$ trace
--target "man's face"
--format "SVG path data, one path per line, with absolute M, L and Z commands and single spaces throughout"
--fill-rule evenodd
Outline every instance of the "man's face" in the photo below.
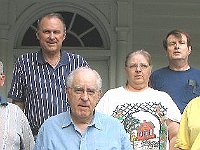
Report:
M 5 80 L 5 75 L 1 74 L 0 75 L 0 86 L 1 88 L 4 84 Z
M 170 61 L 171 60 L 187 60 L 189 55 L 190 55 L 191 51 L 191 46 L 188 47 L 187 44 L 187 37 L 185 35 L 181 34 L 182 38 L 179 38 L 173 35 L 170 35 L 167 39 L 167 48 L 166 53 Z
M 74 77 L 73 81 L 72 86 L 67 88 L 68 100 L 68 101 L 70 105 L 72 118 L 76 118 L 76 120 L 82 119 L 86 120 L 90 120 L 92 118 L 95 106 L 96 106 L 100 98 L 101 93 L 100 90 L 97 89 L 96 81 L 96 77 L 92 72 L 84 71 L 80 71 L 82 72 L 78 72 Z
M 50 17 L 52 18 L 46 17 L 41 20 L 37 34 L 36 34 L 38 39 L 40 43 L 40 45 L 42 49 L 45 53 L 54 53 L 59 52 L 62 46 L 62 42 L 64 41 L 65 37 L 64 25 L 63 25 L 62 21 L 55 17 Z

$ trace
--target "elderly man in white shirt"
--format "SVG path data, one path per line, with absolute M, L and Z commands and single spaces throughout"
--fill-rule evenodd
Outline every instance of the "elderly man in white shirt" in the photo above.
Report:
M 34 140 L 31 129 L 30 128 L 29 123 L 26 117 L 23 112 L 17 105 L 10 103 L 8 103 L 6 98 L 0 94 L 0 149 L 3 150 L 29 150 L 33 149 L 34 145 Z M 0 62 L 0 87 L 4 86 L 5 76 L 3 72 L 3 64 L 4 63 Z

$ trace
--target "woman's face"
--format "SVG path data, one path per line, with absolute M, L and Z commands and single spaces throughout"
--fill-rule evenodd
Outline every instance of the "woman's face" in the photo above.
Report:
M 127 77 L 128 84 L 129 84 L 134 87 L 134 85 L 144 85 L 148 86 L 149 78 L 151 74 L 152 67 L 149 63 L 146 57 L 141 54 L 137 53 L 139 54 L 134 54 L 131 56 L 130 57 L 127 63 L 127 65 L 125 69 Z

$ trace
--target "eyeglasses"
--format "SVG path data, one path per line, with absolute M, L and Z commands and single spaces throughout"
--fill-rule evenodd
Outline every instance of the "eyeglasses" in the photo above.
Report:
M 1 80 L 6 76 L 2 74 L 4 73 L 0 74 L 0 80 Z
M 137 69 L 138 67 L 142 70 L 148 69 L 147 68 L 151 65 L 147 64 L 141 63 L 139 64 L 132 64 L 129 66 L 127 66 L 128 68 L 133 69 Z
M 95 95 L 98 91 L 99 90 L 88 88 L 85 90 L 84 88 L 78 87 L 70 87 L 72 90 L 73 88 L 73 90 L 76 94 L 81 95 L 85 93 L 85 92 L 90 96 L 91 96 Z

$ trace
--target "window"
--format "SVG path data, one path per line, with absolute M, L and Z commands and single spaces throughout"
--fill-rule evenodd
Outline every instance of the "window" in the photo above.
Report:
M 63 46 L 70 47 L 98 47 L 103 48 L 103 42 L 99 32 L 95 26 L 89 21 L 80 15 L 76 13 L 68 12 L 58 12 L 61 13 L 65 21 L 66 27 L 67 25 L 67 37 L 64 41 L 63 44 Z M 37 21 L 35 21 L 29 28 L 26 32 L 23 38 L 21 46 L 39 46 L 39 43 L 35 35 L 37 26 Z

